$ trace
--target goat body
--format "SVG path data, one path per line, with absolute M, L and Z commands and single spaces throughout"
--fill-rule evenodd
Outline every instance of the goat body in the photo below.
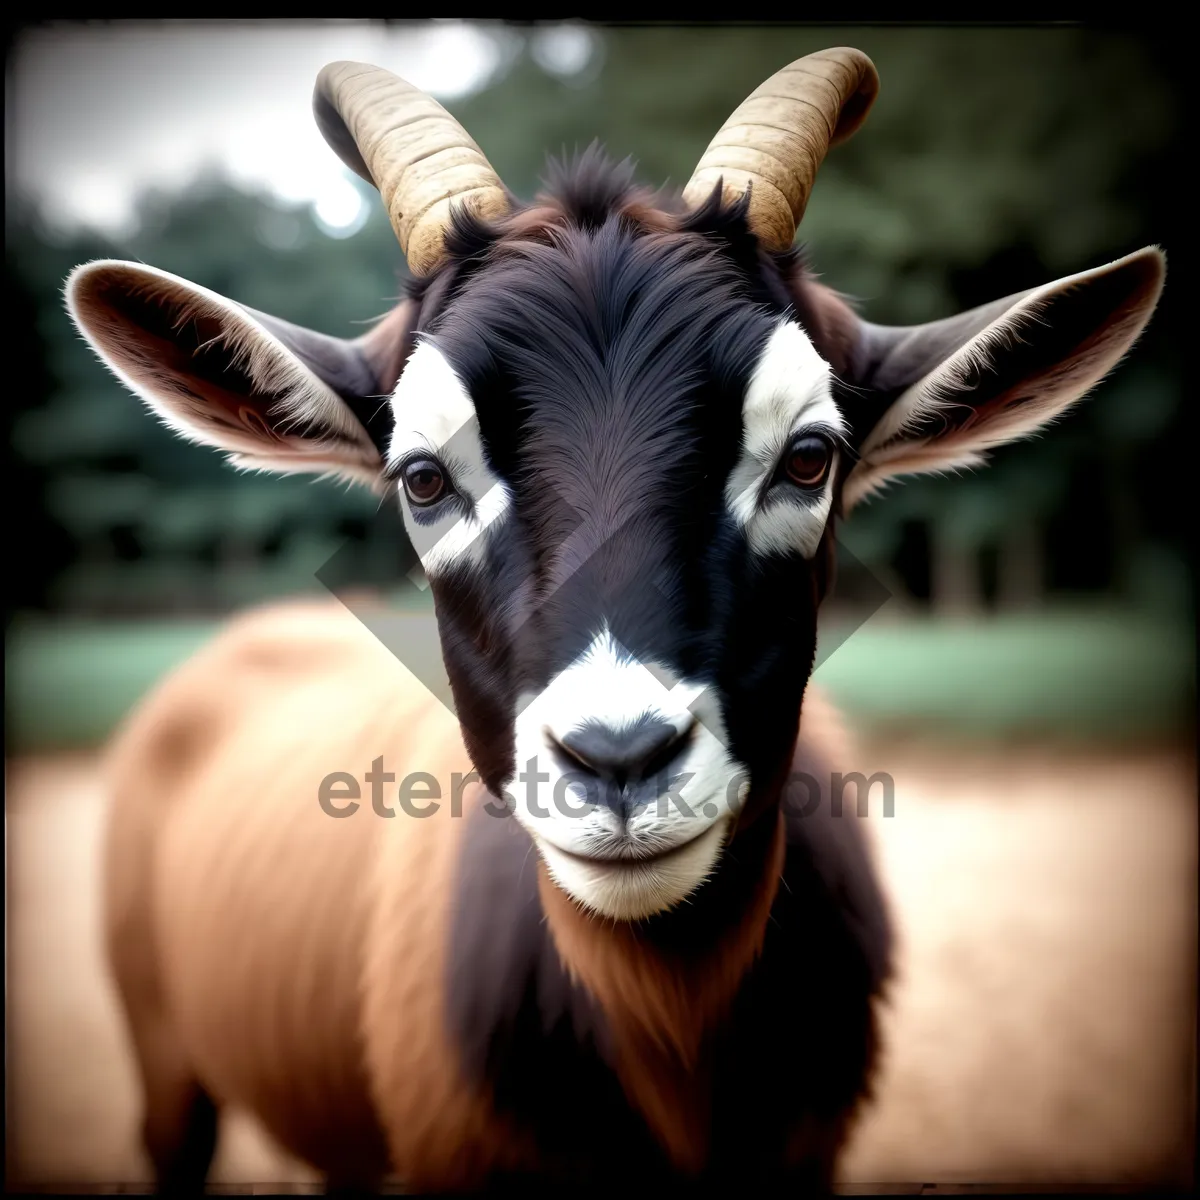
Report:
M 465 1189 L 502 1184 L 829 1184 L 849 1122 L 869 1086 L 876 1053 L 876 1007 L 889 970 L 889 927 L 856 818 L 842 815 L 830 768 L 848 766 L 823 730 L 808 683 L 817 650 L 817 614 L 833 577 L 836 520 L 896 475 L 979 466 L 987 450 L 1045 427 L 1114 368 L 1150 320 L 1166 275 L 1156 247 L 915 327 L 877 326 L 816 280 L 791 242 L 826 147 L 854 131 L 876 95 L 875 69 L 861 52 L 835 47 L 778 71 L 729 118 L 682 196 L 657 199 L 596 149 L 561 169 L 534 204 L 515 206 L 464 130 L 431 99 L 377 67 L 332 63 L 317 80 L 317 122 L 350 169 L 379 184 L 416 277 L 392 314 L 353 342 L 306 330 L 144 264 L 103 260 L 76 268 L 66 286 L 68 311 L 103 360 L 169 427 L 254 469 L 335 472 L 392 496 L 434 599 L 439 647 L 457 720 L 345 610 L 305 604 L 244 619 L 168 681 L 131 721 L 117 749 L 107 873 L 109 946 L 144 1078 L 147 1145 L 165 1187 L 203 1181 L 223 1103 L 249 1107 L 284 1145 L 344 1185 L 373 1185 L 391 1172 L 416 1189 Z M 565 810 L 563 791 L 583 786 L 591 803 Z
M 146 1088 L 146 1139 L 164 1184 L 201 1181 L 212 1151 L 217 1106 L 250 1108 L 283 1145 L 343 1184 L 372 1185 L 393 1172 L 415 1189 L 467 1189 L 510 1180 L 588 1181 L 783 1178 L 825 1184 L 855 1108 L 867 1090 L 876 1048 L 875 1004 L 888 967 L 888 927 L 856 818 L 831 816 L 827 786 L 820 799 L 788 793 L 738 834 L 737 853 L 686 905 L 641 923 L 594 918 L 548 881 L 528 834 L 476 783 L 457 723 L 344 608 L 299 602 L 245 616 L 167 680 L 131 719 L 114 748 L 106 878 L 106 938 Z M 317 801 L 322 780 L 335 771 L 365 778 L 372 765 L 400 779 L 419 770 L 436 780 L 441 807 L 419 819 L 397 807 L 395 787 L 376 787 L 382 818 L 363 787 L 359 809 L 337 820 Z M 832 738 L 810 695 L 793 766 L 819 781 Z

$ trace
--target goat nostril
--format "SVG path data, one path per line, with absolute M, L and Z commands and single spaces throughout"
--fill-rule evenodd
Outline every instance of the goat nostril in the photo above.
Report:
M 667 767 L 690 744 L 694 721 L 681 731 L 674 725 L 659 718 L 645 718 L 629 726 L 617 729 L 597 721 L 590 721 L 558 738 L 546 730 L 548 741 L 575 764 L 591 774 L 612 779 L 623 787 L 628 780 L 650 778 Z
M 644 758 L 639 768 L 638 775 L 642 778 L 651 778 L 665 770 L 685 751 L 692 741 L 696 721 L 692 718 L 682 730 L 670 726 L 671 733 L 670 737 L 664 737 L 656 749 Z
M 546 744 L 554 754 L 572 768 L 582 770 L 592 774 L 598 773 L 591 763 L 577 750 L 573 748 L 566 738 L 560 739 L 547 726 L 543 731 Z

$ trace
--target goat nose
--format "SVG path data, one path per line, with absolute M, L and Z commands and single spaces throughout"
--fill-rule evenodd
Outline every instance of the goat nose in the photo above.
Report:
M 590 773 L 605 779 L 610 779 L 620 787 L 633 780 L 647 779 L 666 769 L 691 741 L 692 720 L 682 730 L 662 719 L 646 719 L 620 729 L 598 722 L 589 722 L 555 740 L 575 763 Z

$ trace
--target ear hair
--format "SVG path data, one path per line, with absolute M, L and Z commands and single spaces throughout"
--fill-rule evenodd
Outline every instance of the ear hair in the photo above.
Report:
M 143 264 L 101 259 L 74 269 L 66 283 L 65 302 L 74 323 L 112 373 L 139 396 L 162 422 L 186 439 L 225 450 L 234 466 L 280 472 L 315 471 L 373 483 L 379 476 L 379 456 L 366 431 L 340 396 L 250 311 L 202 287 Z
M 843 497 L 845 510 L 898 474 L 936 472 L 980 465 L 988 448 L 1023 438 L 1055 420 L 1106 376 L 1132 347 L 1150 319 L 1164 284 L 1165 258 L 1157 247 L 1150 247 L 1099 268 L 1082 272 L 946 321 L 909 329 L 889 330 L 863 322 L 858 359 L 871 364 L 870 381 L 894 396 L 862 441 L 859 461 L 846 479 Z M 864 352 L 861 346 L 873 340 L 878 344 Z

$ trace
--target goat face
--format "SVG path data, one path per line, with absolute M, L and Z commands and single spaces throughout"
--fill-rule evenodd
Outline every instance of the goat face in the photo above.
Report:
M 678 901 L 711 871 L 738 811 L 786 767 L 814 654 L 817 606 L 826 587 L 830 521 L 848 428 L 834 398 L 832 373 L 795 317 L 781 270 L 756 252 L 743 218 L 712 206 L 675 230 L 646 228 L 620 187 L 599 214 L 596 192 L 615 172 L 586 159 L 571 182 L 590 200 L 591 225 L 567 202 L 488 246 L 430 290 L 414 349 L 395 389 L 387 470 L 434 593 L 445 661 L 469 748 L 483 778 L 533 834 L 555 878 L 576 897 L 614 917 L 640 916 Z M 463 229 L 462 241 L 476 246 L 481 231 Z

